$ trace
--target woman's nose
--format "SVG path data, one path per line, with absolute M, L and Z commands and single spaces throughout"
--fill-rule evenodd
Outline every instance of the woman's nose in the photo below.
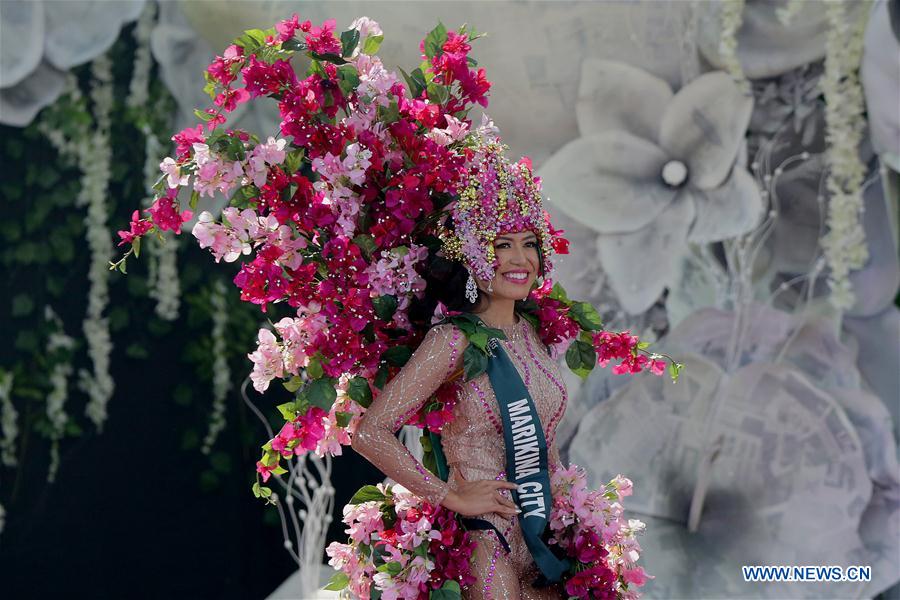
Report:
M 511 262 L 518 264 L 523 264 L 527 263 L 524 250 L 521 246 L 516 246 L 514 250 L 513 254 L 511 258 Z

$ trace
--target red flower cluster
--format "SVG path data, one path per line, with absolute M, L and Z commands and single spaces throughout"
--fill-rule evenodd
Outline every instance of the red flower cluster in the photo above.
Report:
M 571 597 L 599 600 L 613 600 L 617 599 L 615 573 L 601 562 L 589 568 L 577 573 L 567 580 L 565 584 L 566 593 Z
M 652 359 L 638 351 L 639 339 L 626 331 L 616 333 L 614 332 L 602 331 L 593 334 L 593 342 L 598 358 L 598 364 L 604 368 L 611 360 L 621 360 L 621 362 L 612 369 L 614 374 L 638 373 L 648 368 L 655 375 L 663 375 L 666 365 L 665 360 Z
M 445 424 L 453 421 L 453 409 L 456 403 L 459 391 L 458 382 L 452 381 L 443 383 L 436 391 L 431 402 L 427 402 L 408 420 L 406 424 L 429 430 L 434 433 L 440 433 Z M 434 408 L 435 401 L 439 406 Z
M 547 346 L 551 347 L 568 342 L 575 338 L 581 331 L 580 325 L 569 316 L 569 307 L 563 302 L 546 296 L 539 299 L 537 313 L 540 323 L 540 334 L 542 342 Z
M 324 422 L 328 415 L 321 407 L 313 406 L 306 413 L 296 417 L 291 421 L 285 423 L 280 431 L 270 442 L 272 450 L 279 455 L 288 458 L 315 449 L 318 443 L 325 436 L 325 427 Z M 264 482 L 268 481 L 273 471 L 277 471 L 278 465 L 277 461 L 268 461 L 262 460 L 257 462 L 256 467 Z
M 447 107 L 447 112 L 452 114 L 465 108 L 465 104 L 469 103 L 487 106 L 487 95 L 491 86 L 491 82 L 487 80 L 484 68 L 470 69 L 468 54 L 471 49 L 468 35 L 449 31 L 440 51 L 430 58 L 427 54 L 425 40 L 420 45 L 423 60 L 430 60 L 431 66 L 429 70 L 435 75 L 435 80 L 445 86 L 450 87 L 455 83 L 459 85 L 460 95 L 459 99 L 451 99 Z
M 468 533 L 461 528 L 456 514 L 442 506 L 434 507 L 425 501 L 423 505 L 425 511 L 432 515 L 431 520 L 438 525 L 434 528 L 441 530 L 441 538 L 432 540 L 429 547 L 429 553 L 434 556 L 435 565 L 430 582 L 431 590 L 440 589 L 447 580 L 455 580 L 463 587 L 473 584 L 476 580 L 470 569 L 470 560 L 476 544 Z
M 129 230 L 121 230 L 117 232 L 121 240 L 118 246 L 133 242 L 135 238 L 139 238 L 145 234 L 153 228 L 153 223 L 149 220 L 141 219 L 139 210 L 135 210 L 132 215 Z

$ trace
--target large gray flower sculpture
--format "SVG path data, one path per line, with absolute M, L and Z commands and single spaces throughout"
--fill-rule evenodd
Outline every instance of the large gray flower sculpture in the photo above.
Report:
M 56 100 L 64 87 L 66 71 L 93 59 L 108 49 L 116 39 L 123 24 L 137 19 L 146 0 L 74 0 L 64 1 L 24 0 L 1 0 L 0 6 L 0 123 L 15 126 L 24 126 L 30 123 L 40 109 Z
M 703 74 L 675 93 L 664 80 L 627 64 L 603 60 L 584 61 L 576 112 L 581 137 L 561 148 L 540 169 L 545 191 L 553 206 L 596 231 L 599 259 L 625 311 L 639 315 L 656 301 L 673 276 L 689 242 L 708 243 L 744 234 L 757 224 L 765 209 L 757 183 L 744 167 L 735 165 L 754 104 L 723 71 Z
M 581 417 L 567 453 L 571 462 L 584 466 L 595 485 L 623 471 L 635 483 L 629 509 L 649 525 L 642 541 L 649 572 L 657 576 L 645 589 L 648 598 L 872 598 L 900 580 L 900 469 L 891 418 L 882 400 L 865 389 L 856 366 L 856 349 L 843 343 L 828 320 L 791 315 L 763 305 L 743 305 L 741 314 L 709 308 L 699 310 L 675 327 L 662 345 L 687 365 L 677 386 L 653 377 L 632 377 Z M 751 583 L 743 580 L 740 566 L 754 564 L 871 565 L 871 582 L 807 582 L 802 589 L 795 583 Z M 696 532 L 688 531 L 693 507 L 699 507 Z M 588 393 L 605 394 L 595 386 Z

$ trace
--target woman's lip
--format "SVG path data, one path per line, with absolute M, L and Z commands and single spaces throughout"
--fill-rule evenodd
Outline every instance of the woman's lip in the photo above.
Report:
M 527 283 L 529 278 L 528 276 L 528 272 L 524 271 L 512 272 L 504 273 L 502 274 L 505 280 L 515 284 L 523 284 Z M 525 278 L 517 279 L 509 277 L 507 276 L 511 273 L 525 273 Z

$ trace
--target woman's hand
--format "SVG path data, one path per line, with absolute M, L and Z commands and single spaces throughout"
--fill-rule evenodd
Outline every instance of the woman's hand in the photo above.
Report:
M 505 517 L 518 515 L 520 511 L 512 500 L 506 498 L 500 493 L 500 489 L 516 489 L 516 484 L 507 481 L 483 480 L 468 481 L 463 478 L 458 470 L 454 470 L 453 478 L 457 488 L 448 492 L 442 504 L 447 508 L 464 516 L 476 516 L 491 513 L 496 513 Z

